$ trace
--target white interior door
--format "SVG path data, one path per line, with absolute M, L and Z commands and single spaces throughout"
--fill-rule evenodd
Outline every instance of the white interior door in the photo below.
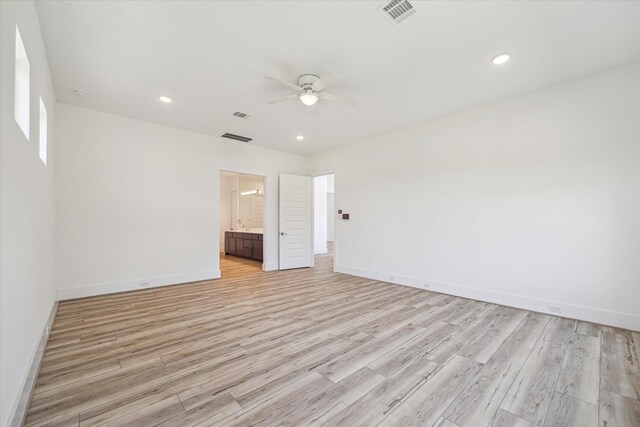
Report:
M 312 177 L 295 175 L 281 174 L 279 185 L 279 266 L 280 270 L 305 267 L 312 267 L 314 263 L 313 248 L 313 209 L 312 205 L 313 191 L 313 184 Z

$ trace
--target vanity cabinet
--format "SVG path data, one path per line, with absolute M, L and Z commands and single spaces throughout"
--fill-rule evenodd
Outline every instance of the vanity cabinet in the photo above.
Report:
M 243 233 L 241 232 L 225 231 L 225 255 L 231 255 L 263 262 L 263 235 L 258 233 Z

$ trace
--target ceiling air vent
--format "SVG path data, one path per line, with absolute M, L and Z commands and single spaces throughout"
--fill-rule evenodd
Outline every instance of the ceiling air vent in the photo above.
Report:
M 237 112 L 233 113 L 233 116 L 243 119 L 248 118 L 249 116 L 248 114 L 240 112 Z
M 391 22 L 397 24 L 401 22 L 416 12 L 416 10 L 411 3 L 407 0 L 393 0 L 377 9 Z
M 222 137 L 240 141 L 244 142 L 248 142 L 252 141 L 252 138 L 250 138 L 234 134 L 228 133 L 226 133 L 222 135 Z

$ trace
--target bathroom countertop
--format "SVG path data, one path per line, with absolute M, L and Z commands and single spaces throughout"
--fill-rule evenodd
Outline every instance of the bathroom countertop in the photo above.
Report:
M 247 230 L 243 229 L 239 229 L 235 230 L 225 230 L 229 232 L 239 233 L 258 234 L 263 234 L 263 229 L 249 229 Z

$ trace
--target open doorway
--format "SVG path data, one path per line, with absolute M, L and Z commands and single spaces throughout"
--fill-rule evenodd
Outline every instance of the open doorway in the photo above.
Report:
M 227 171 L 220 171 L 220 266 L 222 277 L 246 276 L 246 275 L 263 271 L 264 255 L 264 232 L 265 214 L 264 203 L 265 177 L 261 176 Z
M 334 211 L 334 173 L 325 175 L 314 177 L 314 255 L 317 257 L 329 257 L 333 258 L 334 253 L 335 231 L 335 223 L 336 215 Z

